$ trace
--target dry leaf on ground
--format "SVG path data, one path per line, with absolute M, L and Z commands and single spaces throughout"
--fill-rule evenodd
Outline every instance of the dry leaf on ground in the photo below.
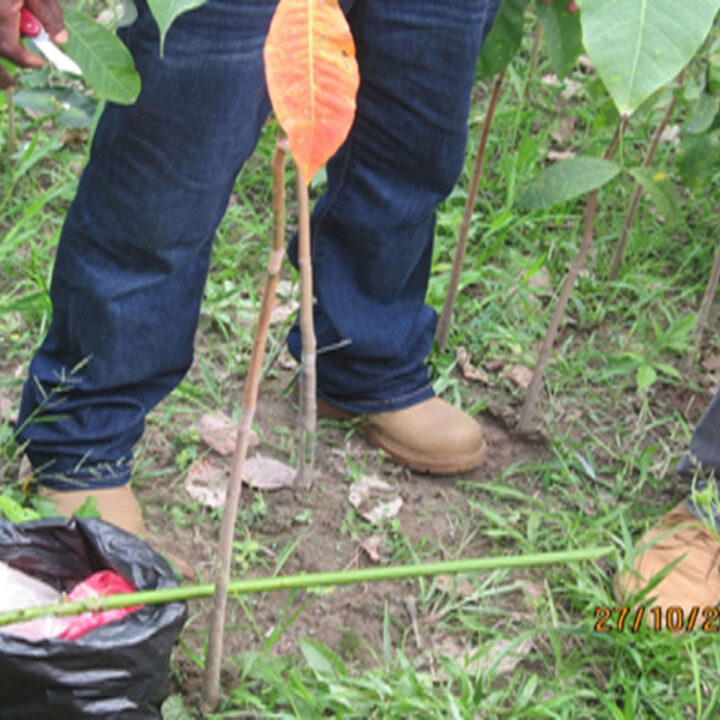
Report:
M 548 161 L 555 162 L 559 162 L 571 159 L 576 157 L 576 153 L 569 150 L 565 151 L 549 150 L 546 157 Z
M 467 578 L 459 578 L 456 576 L 442 575 L 438 577 L 437 588 L 446 594 L 453 596 L 463 597 L 467 597 L 471 596 L 477 592 L 475 585 Z
M 403 500 L 399 496 L 388 499 L 388 497 L 396 492 L 394 488 L 384 481 L 372 476 L 363 476 L 360 480 L 353 483 L 350 487 L 348 497 L 349 502 L 358 512 L 361 517 L 374 524 L 396 516 L 403 504 Z
M 360 548 L 365 551 L 369 558 L 374 563 L 380 563 L 382 558 L 381 557 L 383 538 L 379 535 L 373 535 L 364 539 L 360 544 Z
M 550 133 L 550 137 L 555 140 L 558 144 L 562 144 L 572 137 L 575 131 L 575 127 L 577 118 L 571 115 L 563 118 L 557 126 Z
M 228 468 L 216 463 L 212 458 L 204 457 L 192 464 L 188 470 L 185 488 L 190 496 L 207 507 L 214 508 L 222 507 L 225 500 L 228 476 Z
M 230 471 L 229 463 L 222 464 L 209 457 L 205 457 L 195 462 L 189 469 L 185 487 L 190 496 L 208 507 L 217 508 L 224 505 Z M 295 470 L 282 462 L 273 459 L 257 456 L 245 460 L 243 482 L 256 490 L 270 491 L 293 486 Z
M 295 314 L 300 304 L 292 298 L 291 300 L 278 302 L 276 301 L 271 312 L 270 323 L 272 325 L 282 323 Z
M 720 355 L 715 355 L 713 356 L 707 357 L 702 360 L 702 366 L 707 370 L 711 372 L 715 372 L 720 371 Z M 0 413 L 2 408 L 2 398 L 0 398 Z
M 14 404 L 12 400 L 0 394 L 0 422 L 7 422 L 14 423 L 15 419 L 14 412 Z
M 479 656 L 477 646 L 465 644 L 462 635 L 454 634 L 433 641 L 434 648 L 437 653 L 449 656 L 456 660 L 469 674 L 479 671 L 486 672 L 492 668 L 497 675 L 514 671 L 517 666 L 535 647 L 532 638 L 526 638 L 519 643 L 515 640 L 500 639 L 496 641 L 488 651 Z M 447 679 L 443 669 L 439 669 L 438 675 L 443 679 Z
M 542 266 L 530 275 L 525 282 L 529 288 L 544 288 L 551 285 L 551 278 L 549 272 L 545 266 Z M 523 272 L 522 276 L 524 281 L 527 274 Z
M 680 125 L 676 124 L 667 125 L 663 130 L 660 136 L 660 142 L 666 142 L 676 144 L 680 144 Z
M 232 455 L 234 451 L 238 426 L 223 412 L 203 414 L 198 421 L 197 430 L 200 437 L 207 445 L 221 455 Z M 259 437 L 251 430 L 249 448 L 259 445 Z
M 486 374 L 474 366 L 471 362 L 470 353 L 466 347 L 461 346 L 456 349 L 456 359 L 464 378 L 473 381 L 477 381 L 489 386 L 493 386 L 496 384 Z
M 533 374 L 533 370 L 522 364 L 518 364 L 511 367 L 506 374 L 507 377 L 513 384 L 526 390 L 529 388 Z
M 352 506 L 358 509 L 361 504 L 372 496 L 381 493 L 388 493 L 393 491 L 393 487 L 386 482 L 373 476 L 363 476 L 360 480 L 353 483 L 350 486 L 348 498 Z
M 254 489 L 267 490 L 274 490 L 293 486 L 295 474 L 295 469 L 277 460 L 260 456 L 256 456 L 245 461 L 243 481 Z
M 587 54 L 581 54 L 578 58 L 578 64 L 581 69 L 588 73 L 592 73 L 595 72 L 595 68 L 594 64 L 590 58 Z
M 384 520 L 393 518 L 398 514 L 403 504 L 402 498 L 398 497 L 390 501 L 379 504 L 367 512 L 360 511 L 361 516 L 369 522 L 373 524 L 377 524 Z
M 297 361 L 294 358 L 287 349 L 284 345 L 278 357 L 277 364 L 284 370 L 289 370 L 293 371 L 297 369 L 298 365 Z
M 561 92 L 561 97 L 566 100 L 571 98 L 582 89 L 582 84 L 576 81 L 566 78 L 562 81 L 554 74 L 547 74 L 541 77 L 541 83 L 547 86 L 554 87 L 561 87 L 565 88 Z

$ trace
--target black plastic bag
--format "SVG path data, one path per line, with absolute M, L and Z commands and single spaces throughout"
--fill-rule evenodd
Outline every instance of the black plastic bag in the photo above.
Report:
M 160 720 L 160 707 L 168 693 L 170 653 L 187 617 L 185 603 L 144 606 L 121 620 L 106 624 L 73 641 L 58 639 L 29 641 L 0 633 L 0 720 L 83 720 L 95 718 L 106 720 Z M 167 562 L 142 541 L 112 525 L 92 518 L 58 519 L 35 521 L 18 525 L 0 521 L 0 560 L 64 592 L 96 571 L 113 570 L 127 579 L 140 591 L 175 586 L 175 578 Z

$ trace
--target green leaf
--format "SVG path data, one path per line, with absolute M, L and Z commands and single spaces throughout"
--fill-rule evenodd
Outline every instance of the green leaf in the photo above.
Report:
M 692 134 L 701 134 L 710 129 L 720 108 L 720 98 L 716 95 L 705 92 L 700 95 L 699 100 L 691 115 L 682 128 L 684 131 Z
M 651 386 L 657 379 L 657 373 L 651 365 L 643 365 L 637 368 L 636 379 L 637 390 L 641 391 Z
M 620 116 L 616 106 L 612 99 L 608 98 L 598 109 L 595 114 L 593 125 L 593 130 L 602 130 L 608 128 L 616 128 L 620 120 Z
M 23 507 L 22 505 L 7 495 L 0 495 L 0 512 L 9 520 L 14 523 L 20 523 L 41 518 L 40 514 L 32 509 Z
M 95 518 L 101 518 L 101 514 L 99 510 L 97 499 L 92 495 L 87 497 L 80 507 L 73 511 L 73 515 L 80 518 L 84 518 L 88 517 Z
M 129 51 L 117 36 L 82 12 L 70 7 L 64 7 L 65 22 L 69 37 L 65 50 L 79 65 L 87 82 L 105 99 L 121 104 L 132 104 L 138 97 L 141 86 L 140 78 L 135 69 L 133 59 Z
M 671 81 L 691 59 L 706 37 L 720 6 L 720 0 L 694 0 L 689 4 L 671 0 L 582 0 L 580 3 L 584 45 L 596 68 L 621 112 L 632 113 L 656 90 Z
M 683 376 L 675 367 L 667 363 L 659 362 L 655 364 L 656 369 L 676 379 L 681 380 Z
M 503 0 L 493 25 L 484 42 L 478 61 L 476 76 L 478 80 L 489 78 L 506 69 L 509 64 L 516 54 L 522 41 L 524 28 L 524 14 L 529 0 Z
M 578 13 L 571 13 L 567 11 L 567 0 L 554 0 L 549 4 L 538 2 L 536 9 L 537 14 L 543 26 L 551 65 L 556 75 L 561 79 L 568 75 L 575 66 L 577 60 L 583 49 L 580 17 Z
M 666 172 L 649 168 L 634 168 L 629 171 L 636 181 L 641 184 L 644 190 L 660 212 L 667 220 L 676 221 L 678 210 L 678 203 L 671 179 Z
M 717 133 L 695 136 L 689 136 L 683 140 L 678 161 L 678 169 L 681 179 L 688 188 L 695 192 L 702 190 L 716 172 L 720 163 L 720 139 Z
M 178 16 L 186 12 L 197 8 L 204 4 L 206 0 L 148 0 L 149 6 L 158 26 L 160 33 L 160 54 L 164 55 L 164 45 L 166 36 L 171 26 Z
M 192 720 L 192 717 L 184 706 L 182 698 L 180 695 L 175 694 L 169 696 L 163 703 L 161 708 L 162 716 L 162 720 Z
M 316 676 L 320 680 L 333 680 L 347 675 L 347 670 L 342 660 L 328 648 L 319 642 L 306 638 L 300 638 L 300 645 L 301 651 L 306 661 Z
M 58 114 L 57 121 L 65 127 L 90 127 L 97 106 L 93 99 L 70 88 L 58 87 L 29 87 L 17 92 L 15 96 L 15 106 L 47 115 Z
M 621 169 L 619 165 L 603 159 L 583 157 L 578 157 L 555 164 L 543 171 L 526 186 L 516 201 L 516 205 L 522 210 L 532 210 L 549 207 L 557 203 L 581 196 L 605 184 L 617 176 Z

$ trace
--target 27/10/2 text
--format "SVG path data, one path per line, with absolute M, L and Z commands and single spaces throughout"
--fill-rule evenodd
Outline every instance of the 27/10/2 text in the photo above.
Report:
M 621 632 L 625 631 L 638 632 L 644 624 L 656 631 L 666 630 L 673 632 L 699 631 L 716 633 L 720 632 L 720 613 L 716 607 L 710 606 L 702 608 L 693 605 L 688 611 L 678 606 L 670 606 L 666 608 L 655 606 L 648 608 L 641 606 L 633 608 L 626 606 L 598 606 L 594 613 L 596 620 L 593 629 L 597 632 Z

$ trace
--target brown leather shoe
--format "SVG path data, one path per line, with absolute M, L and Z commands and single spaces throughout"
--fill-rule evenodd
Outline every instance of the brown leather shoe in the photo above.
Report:
M 143 519 L 140 504 L 128 483 L 119 487 L 77 490 L 57 490 L 38 485 L 38 494 L 51 501 L 62 516 L 68 517 L 81 507 L 90 496 L 95 497 L 101 518 L 134 535 L 138 536 L 165 558 L 187 579 L 192 580 L 196 578 L 195 570 L 184 559 L 163 550 L 162 543 L 150 534 Z
M 699 607 L 698 626 L 703 622 L 703 609 L 716 606 L 720 601 L 720 542 L 710 529 L 690 512 L 684 501 L 669 512 L 643 536 L 637 546 L 641 553 L 635 558 L 634 572 L 620 572 L 614 580 L 613 588 L 616 600 L 622 604 L 629 595 L 640 592 L 652 578 L 678 558 L 683 557 L 659 584 L 649 592 L 646 602 L 650 607 L 661 606 L 663 621 L 668 608 L 675 606 L 681 608 L 686 620 L 694 607 Z M 654 539 L 658 541 L 643 550 L 643 546 L 653 543 Z
M 69 517 L 84 504 L 87 499 L 92 496 L 96 499 L 99 513 L 102 519 L 134 535 L 145 536 L 148 532 L 143 519 L 140 506 L 129 484 L 117 487 L 75 490 L 58 490 L 38 485 L 38 495 L 51 501 L 62 516 Z
M 437 397 L 433 397 L 410 407 L 395 411 L 354 415 L 318 397 L 318 413 L 320 417 L 342 420 L 359 419 L 359 426 L 364 432 L 370 442 L 386 451 L 393 460 L 416 470 L 436 474 L 451 474 L 461 472 L 477 467 L 486 460 L 487 448 L 480 425 L 464 412 Z

